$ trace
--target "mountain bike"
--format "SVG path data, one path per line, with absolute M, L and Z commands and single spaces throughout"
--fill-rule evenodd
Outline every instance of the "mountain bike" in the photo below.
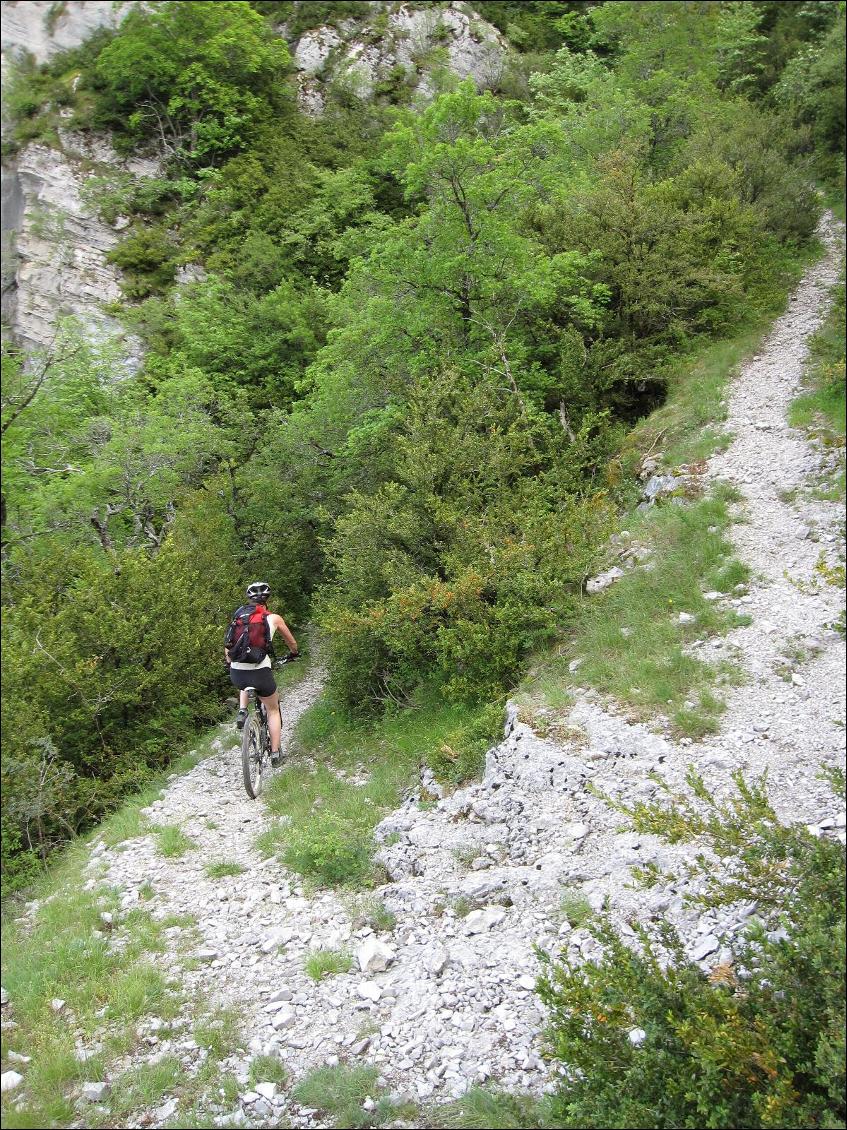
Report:
M 264 704 L 256 696 L 256 689 L 248 686 L 248 714 L 242 733 L 242 744 L 241 748 L 243 781 L 248 796 L 252 799 L 257 799 L 271 775 L 272 769 L 270 761 L 271 745 L 267 714 Z M 274 663 L 274 667 L 282 667 L 300 656 L 288 655 Z

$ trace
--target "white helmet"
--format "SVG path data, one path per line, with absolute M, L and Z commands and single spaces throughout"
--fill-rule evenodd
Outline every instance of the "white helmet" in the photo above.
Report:
M 260 581 L 251 583 L 247 588 L 246 594 L 249 601 L 260 603 L 265 603 L 270 596 L 271 591 L 269 586 L 266 582 Z

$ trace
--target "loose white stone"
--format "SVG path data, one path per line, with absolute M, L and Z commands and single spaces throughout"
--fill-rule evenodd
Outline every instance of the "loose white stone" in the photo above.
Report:
M 395 951 L 385 943 L 374 937 L 370 937 L 360 946 L 357 952 L 357 958 L 361 972 L 368 973 L 382 971 L 388 968 L 395 959 Z
M 477 934 L 488 930 L 502 922 L 505 918 L 505 911 L 498 907 L 489 907 L 484 909 L 472 911 L 465 918 L 466 930 L 468 934 Z
M 82 1085 L 82 1095 L 85 1100 L 89 1102 L 100 1102 L 109 1093 L 110 1087 L 108 1082 L 102 1081 L 98 1082 L 84 1082 Z
M 379 1000 L 382 994 L 382 990 L 376 982 L 361 982 L 357 987 L 358 995 L 363 998 L 375 1002 Z
M 720 943 L 718 938 L 712 934 L 707 934 L 690 952 L 691 960 L 697 962 L 702 960 L 710 954 L 719 949 Z
M 290 1028 L 295 1022 L 296 1017 L 294 1009 L 289 1005 L 285 1005 L 271 1018 L 271 1023 L 273 1028 L 278 1031 Z

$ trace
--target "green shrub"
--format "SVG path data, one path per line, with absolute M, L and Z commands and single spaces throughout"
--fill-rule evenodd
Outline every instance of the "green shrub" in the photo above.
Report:
M 614 433 L 603 416 L 587 417 L 572 442 L 541 413 L 528 416 L 519 397 L 504 398 L 496 382 L 446 373 L 423 383 L 395 445 L 394 479 L 370 495 L 352 494 L 349 513 L 339 519 L 328 547 L 336 579 L 322 599 L 321 617 L 328 639 L 331 685 L 350 709 L 367 710 L 394 702 L 408 702 L 427 675 L 437 674 L 449 695 L 463 699 L 495 698 L 517 673 L 527 652 L 553 637 L 573 617 L 585 573 L 591 567 L 600 541 L 611 528 L 612 509 L 603 489 L 585 489 L 584 470 L 605 462 Z
M 759 919 L 735 946 L 733 962 L 706 974 L 686 958 L 680 938 L 669 925 L 636 928 L 636 944 L 625 943 L 606 919 L 591 928 L 604 949 L 601 960 L 580 965 L 548 957 L 538 991 L 551 1012 L 550 1051 L 568 1070 L 553 1102 L 555 1125 L 563 1127 L 836 1127 L 845 1125 L 845 852 L 841 843 L 811 835 L 804 827 L 780 825 L 767 799 L 763 781 L 752 787 L 736 776 L 737 794 L 719 803 L 692 771 L 687 794 L 670 794 L 668 801 L 619 807 L 639 831 L 657 833 L 673 842 L 698 838 L 707 849 L 690 871 L 703 882 L 699 902 L 710 907 L 755 899 Z M 640 1042 L 629 1037 L 635 1028 L 645 1033 Z
M 327 811 L 307 822 L 300 823 L 288 831 L 282 857 L 285 866 L 330 886 L 363 881 L 369 873 L 373 847 L 370 834 L 371 822 L 365 812 L 362 820 L 357 820 L 346 812 Z
M 456 784 L 483 776 L 485 753 L 501 738 L 504 714 L 502 704 L 494 703 L 480 708 L 470 720 L 447 734 L 444 740 L 435 748 L 427 752 L 427 762 L 440 779 Z
M 123 291 L 128 299 L 141 299 L 166 290 L 174 281 L 176 274 L 176 250 L 164 229 L 156 227 L 146 227 L 133 232 L 107 254 L 107 260 L 124 271 Z

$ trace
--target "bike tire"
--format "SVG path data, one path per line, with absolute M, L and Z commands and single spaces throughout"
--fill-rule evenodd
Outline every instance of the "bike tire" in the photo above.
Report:
M 244 786 L 248 796 L 252 799 L 257 799 L 261 793 L 264 785 L 265 767 L 265 756 L 260 728 L 259 724 L 255 716 L 251 714 L 246 721 L 242 735 L 242 769 Z

